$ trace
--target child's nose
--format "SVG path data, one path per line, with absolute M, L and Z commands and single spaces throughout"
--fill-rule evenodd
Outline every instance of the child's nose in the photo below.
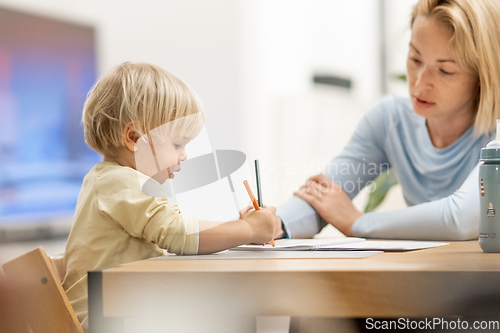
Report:
M 184 149 L 183 149 L 180 155 L 179 156 L 179 161 L 185 161 L 187 159 L 187 155 Z

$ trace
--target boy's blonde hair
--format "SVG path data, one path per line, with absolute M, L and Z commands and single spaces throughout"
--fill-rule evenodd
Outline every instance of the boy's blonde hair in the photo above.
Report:
M 196 116 L 188 118 L 188 126 L 183 122 L 184 135 L 193 137 L 197 135 L 204 122 L 204 112 L 202 104 L 196 93 L 187 85 L 174 75 L 159 67 L 145 63 L 135 63 L 125 62 L 113 69 L 98 81 L 92 89 L 84 106 L 82 121 L 84 126 L 85 141 L 91 148 L 101 154 L 114 154 L 116 149 L 124 146 L 124 129 L 129 123 L 133 123 L 134 128 L 141 136 L 162 125 L 192 115 Z
M 461 68 L 478 77 L 480 85 L 477 100 L 477 112 L 474 129 L 476 134 L 484 134 L 492 131 L 496 125 L 495 120 L 500 117 L 500 0 L 420 0 L 414 7 L 411 18 L 411 27 L 417 16 L 421 15 L 435 18 L 449 27 L 453 33 L 449 46 L 451 55 Z

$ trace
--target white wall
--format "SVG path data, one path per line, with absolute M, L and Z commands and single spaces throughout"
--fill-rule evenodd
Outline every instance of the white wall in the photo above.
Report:
M 201 97 L 207 112 L 207 127 L 212 138 L 212 146 L 241 149 L 238 116 L 239 87 L 238 82 L 239 69 L 238 2 L 230 0 L 185 0 L 181 1 L 129 0 L 94 0 L 78 1 L 56 0 L 1 0 L 0 5 L 15 9 L 95 26 L 97 31 L 99 69 L 100 75 L 122 61 L 141 61 L 154 63 L 174 73 L 193 87 Z
M 80 1 L 58 0 L 0 0 L 0 5 L 29 12 L 92 25 L 97 28 L 99 66 L 101 74 L 124 60 L 153 62 L 172 72 L 188 83 L 197 91 L 204 103 L 207 113 L 207 128 L 213 148 L 243 150 L 250 160 L 261 159 L 265 189 L 264 198 L 268 204 L 277 204 L 286 199 L 301 182 L 341 151 L 360 118 L 380 96 L 379 26 L 377 20 L 378 0 L 186 0 L 180 1 L 140 0 L 94 0 Z M 408 21 L 410 6 L 415 0 L 386 0 L 388 27 L 389 72 L 405 70 L 404 62 L 408 32 L 399 39 L 401 44 L 393 42 Z M 349 90 L 313 86 L 311 76 L 315 73 L 342 76 L 352 80 L 353 88 Z M 388 86 L 392 91 L 405 92 L 405 85 L 399 82 Z M 276 171 L 290 167 L 290 173 Z
M 379 53 L 377 48 L 379 41 L 378 24 L 376 20 L 377 1 L 369 0 L 343 1 L 256 0 L 241 2 L 246 22 L 242 31 L 243 43 L 242 93 L 241 110 L 247 126 L 243 126 L 246 150 L 251 160 L 259 158 L 263 166 L 264 200 L 276 204 L 286 199 L 311 173 L 318 172 L 325 163 L 342 149 L 363 113 L 380 95 Z M 313 73 L 339 76 L 353 80 L 352 90 L 314 86 L 312 81 Z
M 392 78 L 396 75 L 406 73 L 406 59 L 409 48 L 409 44 L 411 32 L 410 25 L 411 11 L 417 0 L 386 0 L 386 14 L 387 18 L 386 25 L 387 70 L 390 78 L 388 81 L 388 89 L 390 93 L 406 94 L 408 89 L 407 84 Z

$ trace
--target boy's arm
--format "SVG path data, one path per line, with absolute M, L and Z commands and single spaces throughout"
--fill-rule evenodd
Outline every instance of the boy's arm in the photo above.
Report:
M 272 239 L 275 230 L 277 218 L 275 214 L 276 210 L 274 207 L 268 207 L 258 211 L 252 211 L 245 214 L 243 219 L 222 223 L 200 220 L 199 223 L 199 239 L 198 254 L 207 254 L 224 250 L 244 244 L 255 243 L 267 243 Z
M 207 254 L 216 252 L 244 244 L 252 243 L 252 232 L 250 227 L 245 220 L 240 219 L 238 220 L 221 223 L 201 220 L 200 219 L 199 224 L 200 231 L 199 238 L 198 254 Z

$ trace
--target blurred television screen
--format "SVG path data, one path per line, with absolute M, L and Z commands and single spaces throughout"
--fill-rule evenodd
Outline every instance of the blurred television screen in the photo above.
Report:
M 85 144 L 81 116 L 85 99 L 96 79 L 95 33 L 92 27 L 0 8 L 0 222 L 0 229 L 24 225 L 43 225 L 62 218 L 71 220 L 83 178 L 93 165 L 102 159 Z

